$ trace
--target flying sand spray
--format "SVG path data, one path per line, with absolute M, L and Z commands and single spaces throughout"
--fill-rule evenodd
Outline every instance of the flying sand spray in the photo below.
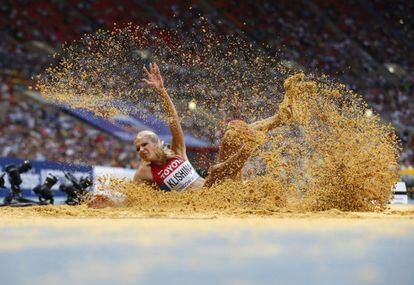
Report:
M 276 58 L 266 55 L 263 51 L 240 38 L 216 36 L 205 27 L 194 36 L 159 30 L 155 33 L 152 27 L 139 27 L 127 26 L 86 36 L 76 43 L 65 47 L 61 60 L 39 77 L 37 88 L 45 98 L 53 102 L 66 104 L 74 108 L 81 107 L 92 111 L 101 116 L 110 117 L 116 114 L 132 114 L 143 108 L 162 118 L 159 99 L 141 84 L 142 66 L 149 60 L 143 51 L 150 51 L 151 60 L 158 63 L 166 80 L 165 84 L 174 101 L 181 116 L 184 128 L 203 130 L 203 135 L 210 137 L 216 132 L 220 121 L 226 118 L 228 106 L 237 106 L 240 118 L 252 122 L 272 115 L 280 109 L 279 103 L 285 95 L 290 99 L 284 101 L 292 106 L 292 117 L 268 134 L 265 141 L 254 153 L 243 170 L 244 178 L 238 181 L 230 180 L 199 191 L 178 193 L 158 191 L 147 185 L 139 186 L 122 180 L 112 179 L 111 189 L 125 194 L 124 205 L 139 211 L 248 213 L 257 212 L 273 212 L 285 208 L 324 210 L 335 208 L 347 211 L 365 211 L 383 209 L 391 197 L 391 190 L 397 179 L 399 149 L 393 126 L 382 123 L 378 115 L 366 116 L 368 107 L 361 97 L 339 84 L 335 84 L 323 76 L 309 75 L 282 67 Z M 197 113 L 186 108 L 186 101 L 197 100 Z

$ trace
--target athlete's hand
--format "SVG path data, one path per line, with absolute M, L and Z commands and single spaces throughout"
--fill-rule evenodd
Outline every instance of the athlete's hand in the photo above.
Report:
M 163 89 L 164 88 L 163 79 L 160 73 L 160 71 L 156 63 L 150 63 L 149 68 L 150 68 L 148 72 L 148 69 L 144 66 L 143 68 L 145 77 L 147 77 L 142 80 L 149 86 L 147 87 L 153 88 L 159 91 Z

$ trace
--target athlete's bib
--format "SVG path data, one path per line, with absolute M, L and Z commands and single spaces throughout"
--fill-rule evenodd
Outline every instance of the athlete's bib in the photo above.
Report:
M 164 191 L 181 191 L 185 189 L 200 177 L 193 167 L 190 162 L 179 157 L 180 158 L 174 158 L 170 160 L 164 165 L 156 165 L 150 164 L 151 170 L 153 177 L 154 182 Z

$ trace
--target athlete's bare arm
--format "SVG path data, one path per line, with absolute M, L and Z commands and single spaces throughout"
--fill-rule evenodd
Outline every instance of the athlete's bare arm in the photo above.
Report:
M 144 80 L 148 86 L 155 89 L 158 93 L 161 99 L 163 105 L 166 111 L 169 125 L 172 135 L 171 149 L 177 154 L 187 159 L 185 141 L 184 134 L 181 125 L 179 116 L 173 103 L 165 88 L 163 83 L 163 79 L 158 68 L 157 64 L 154 63 L 149 65 L 149 72 L 144 65 L 144 73 L 146 77 Z

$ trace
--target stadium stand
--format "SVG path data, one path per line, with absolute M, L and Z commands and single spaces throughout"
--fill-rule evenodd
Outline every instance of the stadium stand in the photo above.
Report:
M 200 23 L 199 16 L 203 15 L 219 34 L 243 33 L 253 42 L 263 43 L 266 51 L 272 54 L 277 53 L 281 60 L 288 60 L 296 62 L 308 70 L 327 74 L 362 94 L 371 106 L 387 120 L 395 125 L 401 137 L 404 150 L 400 159 L 403 165 L 414 165 L 414 78 L 413 71 L 414 55 L 413 51 L 414 25 L 412 15 L 414 11 L 413 3 L 401 0 L 393 1 L 376 0 L 372 1 L 286 1 L 195 1 L 191 3 L 184 1 L 83 1 L 8 0 L 0 2 L 0 63 L 1 75 L 0 128 L 2 134 L 0 144 L 1 156 L 51 160 L 117 166 L 136 167 L 136 156 L 134 150 L 112 135 L 88 124 L 72 114 L 25 97 L 23 90 L 33 85 L 33 77 L 51 63 L 50 52 L 59 48 L 62 43 L 78 39 L 84 34 L 93 32 L 100 28 L 111 28 L 114 23 L 121 25 L 131 22 L 138 24 L 155 23 L 160 27 L 171 29 L 179 22 L 187 30 Z M 206 141 L 218 141 L 208 133 L 197 132 L 190 118 L 182 122 L 187 131 Z M 22 139 L 29 144 L 23 147 Z M 73 128 L 75 132 L 68 132 L 68 128 Z

